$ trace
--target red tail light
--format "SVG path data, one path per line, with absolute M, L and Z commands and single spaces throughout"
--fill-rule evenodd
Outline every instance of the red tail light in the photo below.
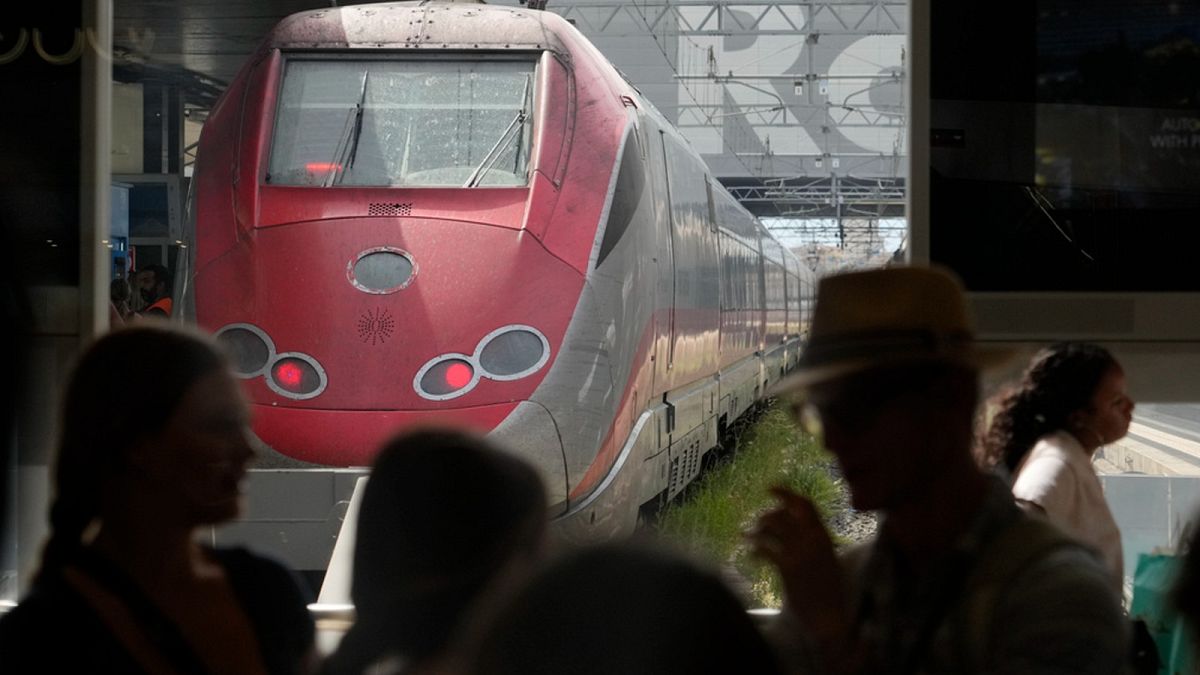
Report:
M 271 366 L 267 379 L 268 386 L 279 394 L 289 398 L 301 400 L 314 397 L 322 392 L 326 385 L 325 375 L 317 362 L 306 355 L 293 352 L 280 356 Z
M 464 394 L 471 389 L 477 380 L 474 367 L 470 362 L 459 358 L 447 358 L 426 367 L 418 374 L 417 385 L 418 392 L 427 398 L 431 398 L 435 400 L 443 400 Z
M 300 366 L 293 362 L 282 362 L 275 367 L 275 377 L 278 383 L 285 388 L 294 391 L 299 392 L 303 378 L 303 372 Z
M 445 371 L 445 379 L 447 386 L 453 390 L 461 389 L 469 384 L 473 374 L 471 367 L 465 363 L 461 362 L 454 362 Z

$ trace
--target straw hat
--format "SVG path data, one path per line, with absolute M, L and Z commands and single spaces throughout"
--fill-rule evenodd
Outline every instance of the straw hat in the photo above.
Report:
M 1015 354 L 1014 349 L 983 347 L 975 343 L 973 325 L 969 317 L 963 287 L 957 278 L 941 268 L 893 267 L 831 276 L 820 280 L 810 336 L 794 373 L 778 382 L 771 393 L 781 394 L 871 368 L 916 363 L 925 361 L 956 364 L 979 371 L 1001 365 Z

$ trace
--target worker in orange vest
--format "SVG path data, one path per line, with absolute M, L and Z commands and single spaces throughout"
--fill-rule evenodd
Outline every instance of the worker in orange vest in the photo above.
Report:
M 140 314 L 161 318 L 170 318 L 173 304 L 170 295 L 170 275 L 167 269 L 160 265 L 151 264 L 144 267 L 137 272 L 136 281 L 142 298 L 146 305 Z

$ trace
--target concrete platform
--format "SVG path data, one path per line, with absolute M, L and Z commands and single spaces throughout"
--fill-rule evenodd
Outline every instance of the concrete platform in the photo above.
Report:
M 1099 473 L 1134 473 L 1158 476 L 1200 476 L 1200 442 L 1175 430 L 1134 422 L 1125 438 L 1102 448 L 1097 454 L 1096 464 Z

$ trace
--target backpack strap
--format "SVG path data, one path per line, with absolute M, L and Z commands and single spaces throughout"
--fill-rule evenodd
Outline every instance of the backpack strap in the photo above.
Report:
M 146 673 L 153 675 L 178 675 L 178 671 L 173 668 L 131 613 L 127 605 L 112 591 L 96 581 L 93 577 L 78 566 L 70 565 L 62 570 L 63 578 L 92 608 L 122 646 Z
M 179 675 L 208 675 L 207 667 L 176 623 L 165 614 L 123 570 L 96 554 L 85 549 L 63 569 L 64 579 L 93 609 L 109 628 L 115 638 L 148 673 L 170 672 Z

